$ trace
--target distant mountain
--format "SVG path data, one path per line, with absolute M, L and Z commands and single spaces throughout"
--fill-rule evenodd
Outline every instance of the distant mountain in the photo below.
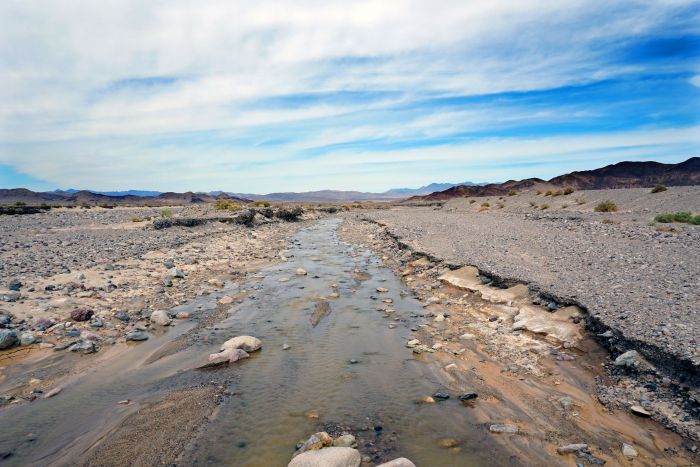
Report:
M 161 192 L 155 191 L 132 190 L 122 191 L 104 191 L 82 190 L 72 189 L 62 190 L 58 189 L 53 192 L 58 193 L 73 194 L 77 193 L 81 191 L 88 191 L 92 193 L 110 196 L 135 196 L 142 197 L 157 196 L 161 194 Z
M 0 189 L 0 204 L 13 204 L 19 202 L 27 204 L 39 204 L 43 203 L 54 204 L 80 203 L 99 204 L 163 205 L 183 205 L 205 203 L 212 203 L 221 198 L 228 199 L 243 203 L 251 202 L 250 199 L 229 196 L 225 194 L 214 196 L 204 193 L 195 193 L 191 192 L 179 193 L 171 192 L 163 193 L 153 196 L 141 196 L 129 194 L 111 195 L 96 193 L 84 190 L 78 191 L 73 190 L 69 191 L 37 192 L 22 188 L 15 189 Z
M 414 189 L 410 188 L 395 188 L 384 192 L 384 194 L 393 194 L 409 196 L 428 194 L 439 191 L 443 191 L 456 186 L 471 186 L 484 185 L 466 181 L 462 183 L 434 183 Z
M 286 202 L 313 202 L 317 203 L 334 202 L 344 202 L 348 203 L 352 202 L 373 201 L 392 201 L 404 199 L 406 196 L 401 194 L 371 193 L 355 191 L 319 190 L 320 191 L 300 192 L 286 192 L 272 193 L 263 195 L 236 193 L 225 193 L 230 196 L 244 197 L 255 200 Z
M 610 165 L 594 170 L 572 172 L 553 178 L 548 181 L 536 178 L 527 179 L 519 181 L 512 180 L 499 184 L 489 184 L 482 186 L 467 186 L 461 185 L 427 195 L 410 197 L 407 201 L 434 201 L 445 200 L 456 197 L 473 196 L 497 196 L 504 195 L 511 191 L 520 191 L 534 188 L 538 186 L 571 187 L 578 190 L 591 189 L 603 189 L 649 187 L 659 184 L 664 184 L 670 186 L 700 185 L 700 157 L 693 157 L 681 163 L 675 164 L 666 164 L 652 161 L 642 162 L 636 162 L 628 161 Z

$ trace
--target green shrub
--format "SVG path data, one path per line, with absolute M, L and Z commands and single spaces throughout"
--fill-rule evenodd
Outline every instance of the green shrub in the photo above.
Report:
M 160 216 L 163 218 L 169 218 L 173 216 L 173 214 L 171 210 L 169 209 L 162 209 L 160 212 Z
M 477 200 L 471 199 L 469 200 L 469 204 L 474 204 L 476 201 Z
M 214 204 L 214 208 L 218 210 L 226 210 L 237 211 L 243 208 L 239 203 L 232 200 L 226 199 L 217 199 Z
M 675 222 L 680 223 L 686 223 L 694 225 L 700 225 L 700 215 L 693 216 L 690 212 L 680 211 L 680 212 L 658 215 L 654 219 L 655 222 L 664 223 L 671 223 Z
M 145 220 L 141 217 L 136 215 L 134 216 L 132 216 L 131 219 L 132 222 L 142 222 Z
M 26 206 L 26 203 L 21 201 L 17 201 L 16 203 L 15 201 L 15 206 Z
M 651 191 L 651 193 L 656 193 L 663 192 L 667 190 L 667 188 L 665 185 L 661 184 L 657 184 Z
M 595 213 L 596 212 L 616 212 L 618 209 L 617 205 L 612 201 L 610 200 L 606 200 L 601 202 L 594 208 Z
M 491 205 L 487 202 L 485 202 L 481 204 L 481 207 L 484 208 L 489 208 L 490 206 Z
M 254 201 L 252 204 L 252 206 L 257 207 L 270 207 L 271 205 L 271 203 L 266 201 L 262 201 L 258 200 L 260 201 Z

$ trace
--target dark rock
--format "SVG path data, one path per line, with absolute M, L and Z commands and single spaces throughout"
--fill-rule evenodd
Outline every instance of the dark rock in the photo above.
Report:
M 166 269 L 170 269 L 175 267 L 175 264 L 174 259 L 170 258 L 167 258 L 163 263 Z
M 16 332 L 14 330 L 0 329 L 0 350 L 7 349 L 19 344 L 19 339 Z
M 126 312 L 122 311 L 118 311 L 114 316 L 115 318 L 120 320 L 126 322 L 130 321 L 130 317 Z
M 65 342 L 57 345 L 52 349 L 55 351 L 59 351 L 64 350 L 76 344 L 76 341 L 68 341 L 70 342 Z
M 126 338 L 127 341 L 143 341 L 148 339 L 148 334 L 147 336 L 144 332 L 138 331 L 135 331 L 127 333 Z
M 450 396 L 448 393 L 444 392 L 437 392 L 432 396 L 436 399 L 441 400 L 446 400 L 450 398 Z
M 46 318 L 42 318 L 40 317 L 35 320 L 33 325 L 33 329 L 43 331 L 47 330 L 49 328 L 54 325 L 54 323 Z
M 8 287 L 10 291 L 19 291 L 23 285 L 21 281 L 18 279 L 13 279 L 9 282 Z
M 8 292 L 0 293 L 0 301 L 7 302 L 15 302 L 19 300 L 21 295 L 20 292 L 16 291 L 10 291 Z
M 478 397 L 478 394 L 474 392 L 468 392 L 459 396 L 459 400 L 463 401 L 467 401 L 475 399 Z
M 5 328 L 9 326 L 11 322 L 11 317 L 7 314 L 0 314 L 0 326 L 1 328 Z
M 92 310 L 85 308 L 80 308 L 72 311 L 70 315 L 74 321 L 82 322 L 90 320 L 94 313 Z
M 72 346 L 71 351 L 77 353 L 86 354 L 95 353 L 97 350 L 94 342 L 84 339 L 80 339 Z

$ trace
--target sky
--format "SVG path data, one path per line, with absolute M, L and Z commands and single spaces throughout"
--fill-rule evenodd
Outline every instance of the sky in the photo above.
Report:
M 146 0 L 3 0 L 0 4 L 0 188 L 25 187 L 32 189 L 85 188 L 99 190 L 224 191 L 246 193 L 332 189 L 372 191 L 421 186 L 432 182 L 499 181 L 537 176 L 545 178 L 625 160 L 678 162 L 700 154 L 700 2 L 682 0 L 606 1 L 590 0 L 443 0 L 439 2 L 410 0 L 345 1 L 331 0 L 220 1 Z

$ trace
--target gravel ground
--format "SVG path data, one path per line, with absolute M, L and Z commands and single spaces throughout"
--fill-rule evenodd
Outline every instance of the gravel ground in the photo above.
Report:
M 583 191 L 556 197 L 525 193 L 514 196 L 452 200 L 440 207 L 400 207 L 389 210 L 376 210 L 353 214 L 386 225 L 390 233 L 416 250 L 456 265 L 474 265 L 485 273 L 503 280 L 528 283 L 532 290 L 583 306 L 588 310 L 598 330 L 611 329 L 616 335 L 608 345 L 616 355 L 633 346 L 658 366 L 675 371 L 695 387 L 700 373 L 700 227 L 683 224 L 649 224 L 656 214 L 685 210 L 697 212 L 700 208 L 700 187 L 680 187 L 652 195 L 648 189 L 632 189 Z M 596 213 L 593 209 L 598 202 L 608 198 L 618 205 L 618 213 Z

